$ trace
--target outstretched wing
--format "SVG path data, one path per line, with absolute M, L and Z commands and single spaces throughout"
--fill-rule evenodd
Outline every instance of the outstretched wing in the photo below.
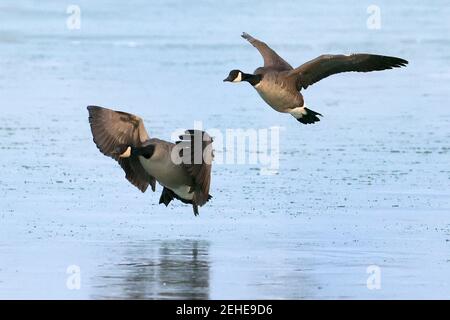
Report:
M 124 152 L 128 146 L 138 147 L 149 138 L 141 118 L 132 114 L 112 110 L 97 106 L 88 106 L 89 120 L 94 143 L 103 154 L 112 158 L 119 162 L 126 174 L 126 178 L 144 193 L 150 183 L 154 192 L 156 183 L 155 178 L 147 174 L 137 157 L 132 156 L 128 158 L 120 158 L 119 155 Z
M 401 58 L 370 54 L 353 54 L 351 55 L 322 55 L 312 60 L 289 72 L 288 77 L 295 77 L 296 79 L 297 90 L 305 89 L 309 86 L 331 75 L 344 72 L 366 72 L 383 70 L 406 66 L 409 62 Z
M 183 160 L 186 159 L 189 161 L 183 161 L 183 165 L 194 181 L 194 197 L 195 203 L 201 206 L 207 202 L 210 198 L 209 193 L 211 177 L 211 169 L 213 157 L 212 140 L 208 133 L 200 130 L 187 130 L 184 135 L 180 136 L 181 141 L 177 142 L 183 144 L 182 151 Z M 190 154 L 190 159 L 185 156 Z
M 248 41 L 259 51 L 262 56 L 264 60 L 264 67 L 271 67 L 275 68 L 280 71 L 289 70 L 293 70 L 292 66 L 283 59 L 273 50 L 265 43 L 259 40 L 254 38 L 248 34 L 244 32 L 241 36 Z

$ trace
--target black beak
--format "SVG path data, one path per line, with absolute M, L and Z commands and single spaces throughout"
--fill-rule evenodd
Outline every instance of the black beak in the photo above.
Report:
M 224 82 L 232 82 L 233 78 L 232 80 L 231 76 L 229 76 L 222 81 Z

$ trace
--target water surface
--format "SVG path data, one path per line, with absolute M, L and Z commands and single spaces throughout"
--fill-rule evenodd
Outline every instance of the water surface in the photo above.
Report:
M 81 30 L 66 29 L 67 4 L 59 1 L 5 1 L 0 4 L 0 169 L 0 298 L 97 298 L 225 299 L 230 298 L 322 299 L 349 298 L 450 298 L 450 121 L 448 89 L 450 84 L 450 9 L 446 1 L 436 1 L 431 5 L 422 2 L 377 1 L 381 11 L 381 30 L 371 30 L 366 27 L 368 1 L 332 2 L 262 1 L 198 1 L 187 4 L 180 1 L 75 1 L 81 8 Z M 280 169 L 276 176 L 260 175 L 259 165 L 216 165 L 213 170 L 212 201 L 194 218 L 190 208 L 176 201 L 167 208 L 158 204 L 159 192 L 142 194 L 124 179 L 122 170 L 112 160 L 101 155 L 92 142 L 85 107 L 92 103 L 136 113 L 144 118 L 150 135 L 168 140 L 175 128 L 189 128 L 199 119 L 206 129 L 281 127 Z M 257 51 L 239 37 L 243 30 L 266 41 L 294 66 L 323 53 L 369 52 L 399 56 L 411 61 L 408 68 L 377 73 L 336 75 L 308 88 L 304 96 L 309 107 L 325 115 L 319 124 L 304 127 L 289 116 L 273 112 L 249 86 L 221 83 L 231 69 L 239 68 L 249 73 L 262 63 Z M 81 289 L 68 290 L 66 269 L 74 264 L 81 269 Z M 381 267 L 381 289 L 367 289 L 367 267 L 373 265 Z

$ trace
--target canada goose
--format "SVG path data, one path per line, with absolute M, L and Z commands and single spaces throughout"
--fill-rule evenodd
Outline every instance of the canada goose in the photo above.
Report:
M 240 82 L 245 81 L 250 83 L 256 90 L 265 102 L 278 112 L 289 113 L 293 116 L 300 122 L 307 125 L 321 120 L 317 117 L 323 115 L 307 108 L 302 95 L 299 91 L 329 76 L 337 73 L 354 71 L 359 72 L 365 72 L 382 70 L 405 66 L 409 63 L 404 59 L 393 57 L 369 54 L 335 55 L 322 55 L 306 63 L 295 69 L 265 43 L 256 39 L 244 32 L 241 36 L 251 43 L 260 53 L 264 60 L 264 67 L 257 68 L 253 74 L 247 74 L 239 70 L 232 70 L 224 81 L 233 82 Z
M 176 199 L 193 205 L 194 214 L 198 216 L 198 206 L 202 206 L 211 198 L 209 194 L 211 174 L 211 163 L 213 155 L 212 146 L 212 138 L 205 132 L 198 130 L 187 130 L 176 144 L 155 138 L 149 138 L 141 118 L 132 114 L 96 106 L 88 106 L 89 120 L 94 142 L 103 154 L 112 158 L 118 162 L 126 174 L 126 179 L 144 193 L 149 186 L 155 191 L 156 180 L 164 187 L 159 202 L 168 206 L 171 200 Z

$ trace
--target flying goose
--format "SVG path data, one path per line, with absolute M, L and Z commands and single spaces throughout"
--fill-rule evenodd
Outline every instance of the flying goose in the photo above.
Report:
M 272 107 L 276 111 L 284 113 L 289 113 L 293 116 L 300 122 L 304 124 L 314 123 L 321 120 L 317 117 L 323 115 L 307 108 L 302 95 L 299 91 L 331 75 L 339 73 L 352 71 L 361 72 L 377 71 L 382 70 L 405 66 L 409 62 L 400 58 L 370 54 L 332 55 L 322 55 L 294 69 L 290 64 L 283 59 L 265 43 L 256 39 L 244 32 L 241 36 L 248 41 L 259 51 L 263 58 L 264 62 L 264 67 L 260 67 L 255 70 L 253 74 L 248 74 L 238 70 L 232 70 L 224 81 L 233 82 L 240 82 L 245 81 L 251 84 L 256 90 L 264 101 Z
M 155 138 L 150 138 L 144 126 L 143 120 L 139 117 L 132 114 L 96 106 L 88 106 L 89 120 L 94 142 L 98 148 L 103 154 L 112 158 L 118 162 L 126 174 L 126 179 L 144 193 L 150 184 L 153 192 L 157 181 L 164 187 L 159 202 L 167 206 L 173 199 L 177 199 L 185 203 L 192 204 L 194 215 L 198 215 L 198 207 L 203 205 L 211 198 L 209 194 L 211 175 L 211 162 L 213 157 L 212 144 L 212 138 L 205 132 L 198 130 L 187 130 L 176 144 Z

